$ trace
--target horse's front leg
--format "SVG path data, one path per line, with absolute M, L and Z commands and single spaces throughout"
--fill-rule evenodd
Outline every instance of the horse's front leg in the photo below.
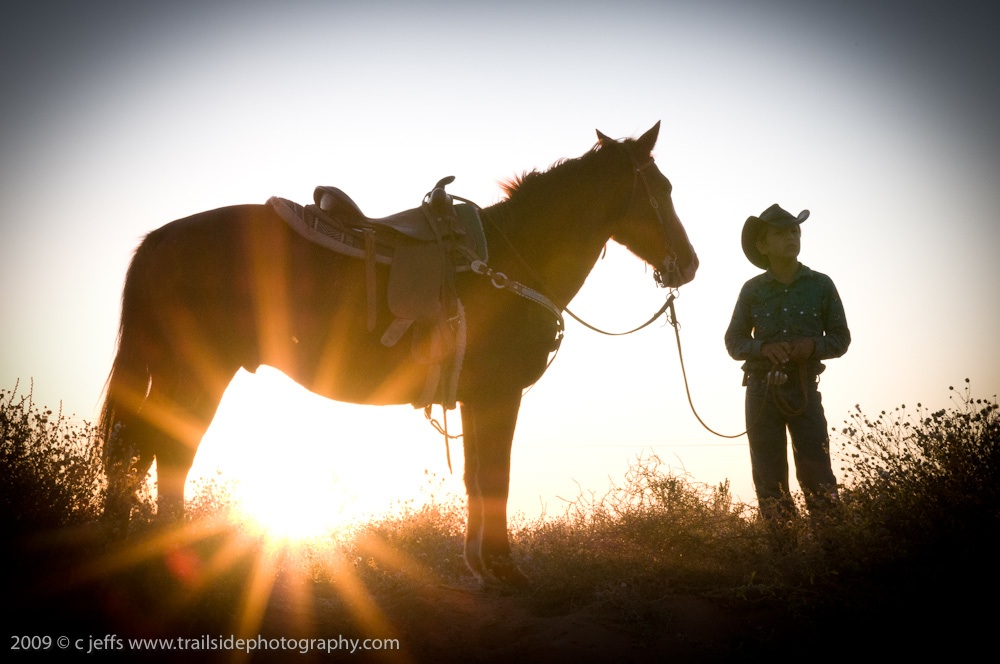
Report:
M 507 584 L 522 586 L 527 584 L 527 579 L 513 563 L 507 529 L 507 503 L 509 491 L 511 450 L 515 426 L 520 404 L 520 392 L 501 398 L 462 404 L 463 436 L 465 455 L 465 479 L 468 496 L 468 518 L 466 538 L 466 561 L 473 573 L 482 578 L 486 571 Z
M 485 569 L 482 558 L 483 512 L 483 501 L 478 482 L 478 471 L 479 463 L 473 407 L 465 403 L 461 403 L 461 412 L 463 427 L 464 477 L 467 494 L 467 522 L 464 557 L 467 565 L 476 577 L 482 580 L 485 576 Z

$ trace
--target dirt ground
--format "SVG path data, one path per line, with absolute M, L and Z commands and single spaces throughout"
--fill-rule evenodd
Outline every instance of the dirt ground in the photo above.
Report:
M 678 591 L 636 606 L 619 606 L 595 600 L 585 606 L 551 600 L 538 591 L 479 585 L 471 576 L 407 578 L 372 590 L 353 580 L 319 583 L 302 575 L 261 570 L 250 560 L 225 574 L 183 575 L 183 565 L 158 556 L 123 571 L 97 569 L 98 574 L 83 582 L 68 559 L 40 561 L 33 555 L 20 555 L 7 566 L 11 582 L 3 597 L 15 609 L 7 620 L 10 635 L 67 636 L 74 640 L 121 639 L 119 651 L 85 654 L 88 662 L 104 661 L 114 654 L 127 661 L 134 659 L 125 638 L 252 638 L 293 640 L 308 647 L 277 649 L 200 648 L 180 654 L 161 649 L 142 651 L 142 661 L 280 662 L 549 662 L 717 662 L 764 661 L 804 653 L 823 654 L 825 659 L 883 655 L 895 658 L 945 651 L 953 657 L 972 653 L 987 644 L 996 615 L 973 585 L 941 577 L 939 570 L 907 571 L 890 580 L 834 592 L 840 600 L 791 605 L 771 596 L 765 601 Z M 363 639 L 373 639 L 383 648 L 364 650 Z M 61 660 L 85 653 L 61 650 Z M 23 651 L 4 661 L 19 661 L 29 654 Z M 336 645 L 328 651 L 317 649 L 316 642 Z
M 380 599 L 362 632 L 399 640 L 401 652 L 365 653 L 358 661 L 425 662 L 567 662 L 727 661 L 759 659 L 777 643 L 780 619 L 774 610 L 755 608 L 733 609 L 696 595 L 668 595 L 654 608 L 660 624 L 650 624 L 648 619 L 625 620 L 619 612 L 596 606 L 541 608 L 523 592 L 496 587 L 482 587 L 470 578 L 466 584 L 427 583 Z M 339 599 L 314 597 L 312 616 L 304 617 L 299 593 L 289 588 L 275 587 L 262 630 L 277 634 L 312 633 L 328 637 L 346 633 Z M 323 606 L 332 605 L 324 616 Z
M 544 662 L 553 664 L 587 662 L 753 662 L 787 658 L 809 653 L 826 661 L 860 656 L 914 657 L 934 652 L 971 657 L 986 645 L 996 613 L 969 596 L 969 588 L 950 588 L 946 597 L 911 587 L 891 596 L 859 590 L 856 604 L 828 605 L 819 611 L 784 605 L 780 601 L 754 602 L 712 598 L 694 594 L 668 594 L 630 617 L 619 608 L 596 605 L 545 607 L 527 592 L 480 586 L 471 579 L 458 584 L 428 583 L 382 597 L 367 618 L 369 636 L 398 639 L 401 651 L 354 653 L 349 661 L 408 662 Z M 276 586 L 261 630 L 291 635 L 308 623 L 294 597 L 302 595 L 280 586 Z M 335 598 L 314 597 L 312 633 L 330 637 L 349 633 L 344 626 L 342 610 Z M 317 660 L 331 661 L 326 654 Z
M 142 652 L 143 661 L 281 662 L 537 662 L 757 661 L 784 643 L 780 611 L 757 607 L 731 607 L 707 598 L 681 594 L 665 596 L 653 607 L 645 607 L 646 615 L 626 618 L 620 609 L 598 606 L 546 606 L 528 590 L 515 591 L 500 587 L 482 587 L 470 577 L 456 582 L 414 581 L 371 595 L 362 591 L 349 598 L 350 590 L 279 576 L 269 588 L 272 579 L 244 577 L 217 590 L 208 587 L 193 600 L 184 600 L 181 593 L 163 593 L 160 584 L 114 578 L 77 586 L 43 585 L 43 589 L 25 587 L 13 598 L 21 608 L 9 624 L 12 637 L 19 634 L 66 635 L 73 640 L 121 639 L 117 653 L 60 652 L 63 659 L 75 654 L 94 663 L 114 654 L 128 660 L 127 638 L 224 638 L 232 635 L 254 638 L 339 642 L 330 652 L 309 648 L 246 652 L 238 649 L 189 650 L 183 654 L 149 650 Z M 360 643 L 365 638 L 399 647 L 365 651 Z M 259 605 L 247 598 L 266 597 Z

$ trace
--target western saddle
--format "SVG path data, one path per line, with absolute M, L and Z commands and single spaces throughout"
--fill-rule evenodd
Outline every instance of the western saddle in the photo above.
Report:
M 392 347 L 412 328 L 412 358 L 427 367 L 427 377 L 421 395 L 412 405 L 425 408 L 437 402 L 447 409 L 454 409 L 457 383 L 465 348 L 465 316 L 455 288 L 455 273 L 484 266 L 488 257 L 487 244 L 477 206 L 469 202 L 456 203 L 444 188 L 455 179 L 450 176 L 440 180 L 424 198 L 419 207 L 381 218 L 369 218 L 346 193 L 336 187 L 320 186 L 314 190 L 314 204 L 304 206 L 273 196 L 268 202 L 292 228 L 308 239 L 340 253 L 364 259 L 366 272 L 367 330 L 373 333 L 379 325 L 376 263 L 388 264 L 387 303 L 393 319 L 382 331 L 381 344 Z

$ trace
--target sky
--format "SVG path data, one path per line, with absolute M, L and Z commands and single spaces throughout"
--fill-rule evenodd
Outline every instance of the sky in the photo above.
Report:
M 741 284 L 758 271 L 744 259 L 738 237 L 745 218 L 777 202 L 790 211 L 812 210 L 803 230 L 801 262 L 834 278 L 855 340 L 846 356 L 829 362 L 820 386 L 830 426 L 840 426 L 856 404 L 872 413 L 902 405 L 948 406 L 949 387 L 969 381 L 976 397 L 1000 392 L 1000 344 L 996 343 L 1000 183 L 998 47 L 986 3 L 710 1 L 702 2 L 280 2 L 40 2 L 0 25 L 0 358 L 0 388 L 33 387 L 35 401 L 93 421 L 113 354 L 121 286 L 131 252 L 144 234 L 175 218 L 225 205 L 262 202 L 274 194 L 307 203 L 316 184 L 339 186 L 373 217 L 412 207 L 440 176 L 456 175 L 451 191 L 486 206 L 501 199 L 500 180 L 588 151 L 599 130 L 613 137 L 636 136 L 662 120 L 656 163 L 674 184 L 673 201 L 702 263 L 696 280 L 682 288 L 676 305 L 692 397 L 701 417 L 719 432 L 744 430 L 740 365 L 727 356 L 722 341 Z M 562 512 L 568 499 L 605 491 L 638 456 L 657 455 L 671 468 L 712 486 L 728 479 L 738 499 L 753 502 L 746 438 L 723 440 L 703 430 L 688 408 L 672 328 L 659 324 L 627 337 L 602 337 L 569 320 L 564 344 L 550 370 L 525 397 L 514 445 L 511 506 L 527 515 Z M 418 494 L 430 483 L 461 493 L 461 473 L 448 474 L 442 440 L 414 409 L 343 406 L 312 396 L 277 373 L 237 376 L 198 455 L 196 473 L 236 473 L 275 488 L 277 473 L 316 472 L 316 481 L 350 488 L 327 500 L 330 512 Z M 570 308 L 593 324 L 624 331 L 645 320 L 664 300 L 648 268 L 613 244 Z M 452 444 L 453 463 L 461 469 L 460 445 Z

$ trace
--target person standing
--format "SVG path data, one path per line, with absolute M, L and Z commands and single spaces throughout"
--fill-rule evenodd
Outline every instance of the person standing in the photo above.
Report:
M 743 284 L 724 341 L 732 358 L 744 362 L 745 411 L 753 477 L 760 512 L 766 519 L 784 520 L 796 514 L 788 483 L 787 432 L 790 436 L 796 475 L 810 513 L 815 513 L 837 497 L 836 479 L 832 470 L 827 423 L 818 386 L 819 376 L 825 369 L 822 360 L 839 357 L 847 351 L 851 338 L 841 299 L 831 278 L 798 262 L 801 245 L 801 225 L 809 216 L 808 209 L 794 216 L 775 203 L 758 216 L 748 217 L 742 230 L 742 247 L 749 262 L 766 271 Z

